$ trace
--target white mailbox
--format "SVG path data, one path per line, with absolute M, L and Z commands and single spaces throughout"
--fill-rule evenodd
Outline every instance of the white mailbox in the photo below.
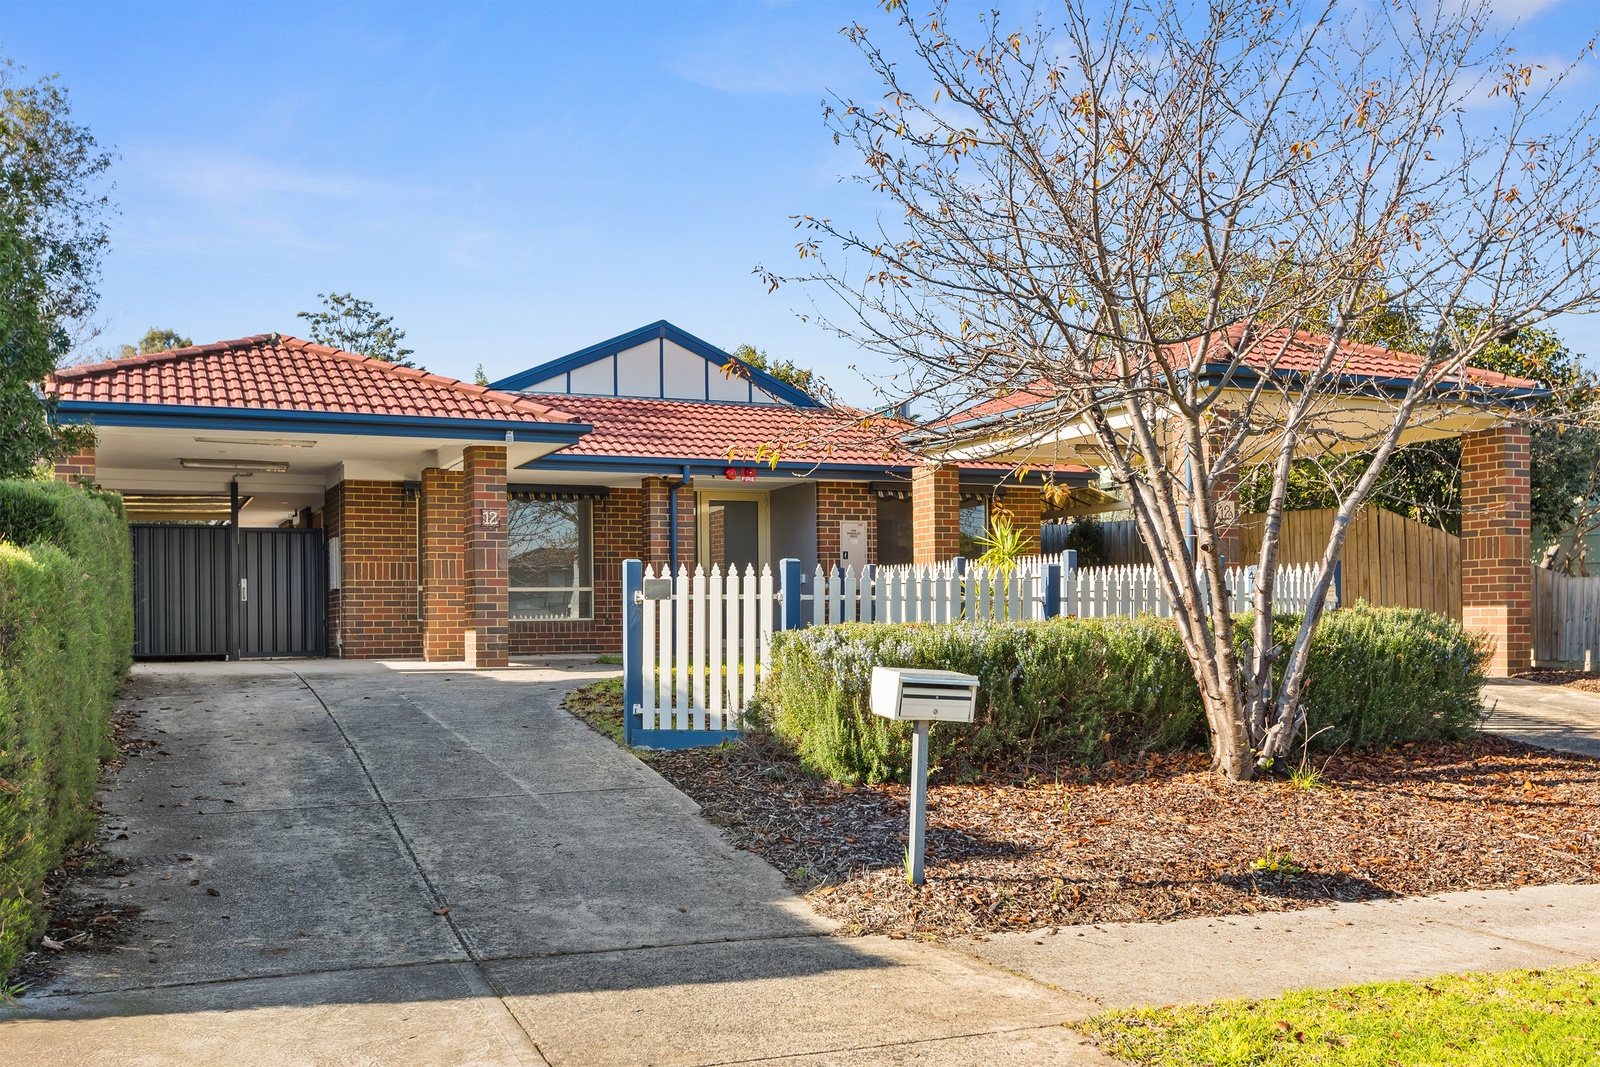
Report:
M 967 723 L 974 721 L 978 682 L 976 677 L 949 671 L 875 666 L 872 673 L 871 708 L 874 713 L 891 719 Z

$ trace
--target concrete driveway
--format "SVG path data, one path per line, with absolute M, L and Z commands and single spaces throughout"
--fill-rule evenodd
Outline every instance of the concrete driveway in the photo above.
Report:
M 0 1015 L 0 1064 L 608 1064 L 1109 1063 L 1062 1024 L 1094 1011 L 1094 1003 L 1006 973 L 954 950 L 886 939 L 836 937 L 760 858 L 730 848 L 690 802 L 647 767 L 555 707 L 565 692 L 603 672 L 560 666 L 473 672 L 454 666 L 279 660 L 238 664 L 141 665 L 133 682 L 144 734 L 163 743 L 132 758 L 108 793 L 106 826 L 128 835 L 109 846 L 136 864 L 133 873 L 99 886 L 111 899 L 144 908 L 136 938 L 112 955 L 70 954 L 61 976 Z
M 1530 744 L 1591 756 L 1600 756 L 1600 696 L 1571 688 L 1540 684 L 1520 679 L 1489 679 L 1482 692 L 1485 706 L 1491 712 L 1483 728 L 1487 731 Z

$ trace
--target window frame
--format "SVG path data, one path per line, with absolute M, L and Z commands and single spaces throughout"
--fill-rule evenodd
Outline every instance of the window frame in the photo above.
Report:
M 594 512 L 595 498 L 584 496 L 565 500 L 557 494 L 528 494 L 526 498 L 519 494 L 507 494 L 507 593 L 508 623 L 570 623 L 595 621 L 595 579 Z M 564 502 L 587 505 L 578 531 L 580 563 L 586 563 L 588 584 L 564 586 L 534 586 L 512 585 L 510 581 L 511 557 L 511 511 L 519 506 L 560 503 Z M 579 609 L 578 614 L 532 616 L 514 614 L 511 605 L 511 594 L 520 593 L 567 593 Z M 588 613 L 582 613 L 584 593 L 588 594 Z M 582 545 L 587 542 L 587 561 L 582 560 Z M 581 526 L 585 521 L 588 527 L 587 537 Z

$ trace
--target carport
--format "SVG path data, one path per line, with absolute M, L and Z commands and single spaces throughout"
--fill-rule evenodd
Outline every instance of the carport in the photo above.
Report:
M 415 654 L 399 638 L 414 640 L 422 622 L 440 643 L 453 641 L 487 665 L 505 662 L 506 466 L 526 463 L 576 442 L 590 427 L 545 405 L 464 382 L 277 335 L 260 335 L 59 371 L 46 386 L 60 395 L 60 418 L 95 425 L 98 445 L 57 465 L 58 478 L 89 481 L 123 495 L 131 523 L 134 561 L 135 655 L 143 659 L 339 655 L 351 644 L 362 654 Z M 454 596 L 424 596 L 424 572 L 455 588 Z

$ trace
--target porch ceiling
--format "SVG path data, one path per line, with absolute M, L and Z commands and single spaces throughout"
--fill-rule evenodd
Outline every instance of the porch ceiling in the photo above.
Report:
M 464 447 L 475 442 L 449 437 L 367 435 L 294 431 L 189 429 L 169 427 L 98 426 L 96 480 L 105 488 L 133 494 L 226 495 L 237 472 L 242 495 L 252 498 L 240 515 L 245 525 L 275 525 L 304 507 L 321 507 L 326 490 L 344 480 L 418 481 L 424 467 L 460 468 Z M 507 448 L 508 471 L 560 448 L 560 442 L 483 442 Z M 180 460 L 286 464 L 286 472 L 184 468 Z

